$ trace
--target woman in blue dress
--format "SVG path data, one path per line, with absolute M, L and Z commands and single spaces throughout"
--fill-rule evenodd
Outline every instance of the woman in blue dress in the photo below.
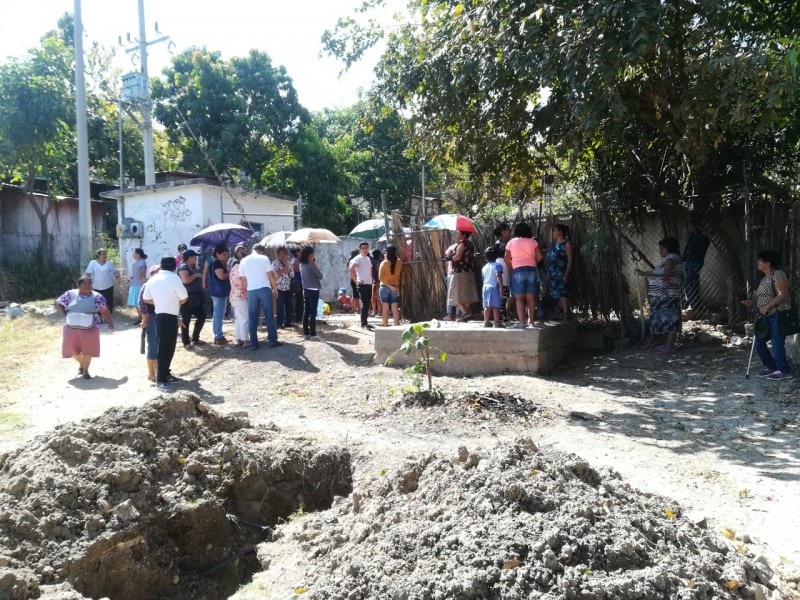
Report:
M 548 292 L 549 298 L 557 302 L 562 314 L 563 321 L 569 319 L 569 283 L 574 264 L 573 246 L 568 239 L 569 229 L 566 225 L 557 224 L 553 226 L 552 237 L 552 243 L 547 255 L 548 285 Z

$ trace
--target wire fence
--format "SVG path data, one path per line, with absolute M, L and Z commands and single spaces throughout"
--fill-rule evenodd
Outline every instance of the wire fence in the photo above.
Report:
M 647 278 L 635 274 L 638 268 L 649 272 L 663 261 L 658 248 L 661 240 L 672 237 L 678 240 L 684 273 L 682 308 L 683 320 L 707 321 L 713 324 L 735 323 L 747 317 L 739 301 L 753 294 L 761 275 L 755 268 L 757 252 L 766 249 L 780 250 L 795 302 L 800 299 L 800 246 L 795 242 L 800 222 L 800 207 L 772 202 L 767 199 L 738 198 L 721 207 L 691 210 L 677 203 L 661 211 L 630 211 L 636 218 L 621 219 L 618 211 L 599 210 L 567 214 L 526 217 L 546 255 L 551 243 L 551 233 L 555 224 L 568 225 L 574 252 L 574 268 L 571 279 L 570 301 L 575 315 L 585 320 L 617 322 L 622 336 L 638 337 L 641 331 L 639 319 L 650 315 L 647 303 Z M 400 257 L 407 265 L 401 297 L 403 315 L 413 322 L 440 317 L 445 312 L 447 263 L 443 259 L 446 249 L 455 242 L 455 232 L 437 230 L 422 230 L 393 236 Z M 482 251 L 496 242 L 493 232 L 498 222 L 477 224 L 477 231 L 471 238 L 476 250 L 476 286 L 480 289 L 480 270 L 485 263 Z M 542 285 L 540 291 L 545 318 L 558 315 L 558 307 L 547 299 L 547 269 L 540 268 Z M 402 218 L 395 212 L 393 230 L 401 232 Z

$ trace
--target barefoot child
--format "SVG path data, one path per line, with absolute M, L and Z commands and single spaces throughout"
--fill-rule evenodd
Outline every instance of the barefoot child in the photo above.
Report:
M 494 321 L 494 327 L 503 328 L 504 326 L 501 320 L 501 310 L 502 300 L 501 291 L 503 288 L 502 278 L 503 268 L 497 261 L 498 255 L 497 251 L 494 247 L 490 247 L 485 250 L 485 256 L 487 263 L 482 270 L 483 286 L 484 327 L 492 327 L 492 317 Z

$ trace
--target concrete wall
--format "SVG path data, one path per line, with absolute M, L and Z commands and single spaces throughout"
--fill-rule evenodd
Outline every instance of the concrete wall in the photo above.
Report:
M 325 302 L 330 302 L 337 297 L 339 288 L 344 287 L 348 289 L 348 295 L 352 295 L 348 265 L 351 251 L 358 248 L 359 243 L 363 240 L 346 236 L 341 236 L 341 243 L 333 244 L 315 244 L 315 251 L 317 264 L 324 276 L 321 297 Z
M 223 215 L 222 222 L 241 223 L 243 219 L 253 228 L 260 231 L 262 237 L 279 231 L 292 231 L 296 230 L 294 213 L 297 202 L 276 197 L 260 195 L 252 192 L 235 193 L 236 200 L 244 212 L 244 217 L 237 214 Z M 230 194 L 223 191 L 222 199 L 223 203 L 223 213 L 240 213 L 240 209 L 236 206 Z
M 435 360 L 433 367 L 435 373 L 460 376 L 508 373 L 547 373 L 554 369 L 575 347 L 578 334 L 578 321 L 563 322 L 548 322 L 543 329 L 529 329 L 521 330 L 484 328 L 482 322 L 463 324 L 442 323 L 440 328 L 431 328 L 425 332 L 436 355 L 447 351 L 447 361 Z M 416 357 L 397 352 L 402 344 L 402 327 L 376 328 L 375 335 L 375 364 L 383 364 L 391 357 L 394 365 L 407 366 L 415 363 Z
M 190 240 L 199 230 L 210 225 L 223 222 L 241 223 L 243 217 L 232 215 L 223 215 L 224 212 L 239 212 L 229 193 L 221 188 L 207 183 L 184 184 L 127 192 L 124 199 L 124 217 L 143 222 L 144 230 L 142 238 L 120 238 L 120 250 L 124 267 L 128 272 L 133 261 L 132 251 L 140 246 L 148 256 L 148 264 L 156 264 L 164 256 L 174 256 L 177 252 L 177 246 L 182 243 L 189 244 Z M 270 232 L 287 229 L 294 230 L 294 201 L 266 196 L 243 190 L 231 190 L 245 210 L 254 213 L 271 213 L 285 215 L 276 217 L 245 217 L 248 221 L 261 224 L 263 230 Z
M 188 243 L 194 233 L 206 226 L 204 211 L 202 189 L 196 186 L 185 186 L 180 188 L 151 190 L 126 196 L 125 201 L 125 216 L 143 223 L 145 229 L 141 238 L 120 238 L 119 243 L 122 266 L 128 273 L 133 260 L 132 255 L 134 248 L 141 247 L 148 256 L 148 265 L 157 264 L 163 256 L 176 256 L 179 243 Z

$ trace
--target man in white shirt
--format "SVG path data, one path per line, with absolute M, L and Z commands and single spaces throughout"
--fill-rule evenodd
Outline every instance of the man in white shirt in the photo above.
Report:
M 251 254 L 242 259 L 239 266 L 240 277 L 247 288 L 250 344 L 248 349 L 255 350 L 259 347 L 258 338 L 258 329 L 259 313 L 262 309 L 265 316 L 268 335 L 268 346 L 273 347 L 282 345 L 277 338 L 277 330 L 273 310 L 273 299 L 277 298 L 278 294 L 277 284 L 271 261 L 266 255 L 266 249 L 257 245 Z
M 187 301 L 188 295 L 180 277 L 175 273 L 176 267 L 176 261 L 174 257 L 163 257 L 161 261 L 161 269 L 159 273 L 149 279 L 143 294 L 143 299 L 145 303 L 153 305 L 156 313 L 156 328 L 158 339 L 156 385 L 159 390 L 169 391 L 173 389 L 172 385 L 180 381 L 175 377 L 171 375 L 170 369 L 175 350 L 178 333 L 178 317 L 180 313 L 180 306 Z
M 368 317 L 372 295 L 373 274 L 372 261 L 369 255 L 369 242 L 362 242 L 359 246 L 359 254 L 351 260 L 349 266 L 352 279 L 356 282 L 361 300 L 361 328 L 374 329 L 368 322 Z

